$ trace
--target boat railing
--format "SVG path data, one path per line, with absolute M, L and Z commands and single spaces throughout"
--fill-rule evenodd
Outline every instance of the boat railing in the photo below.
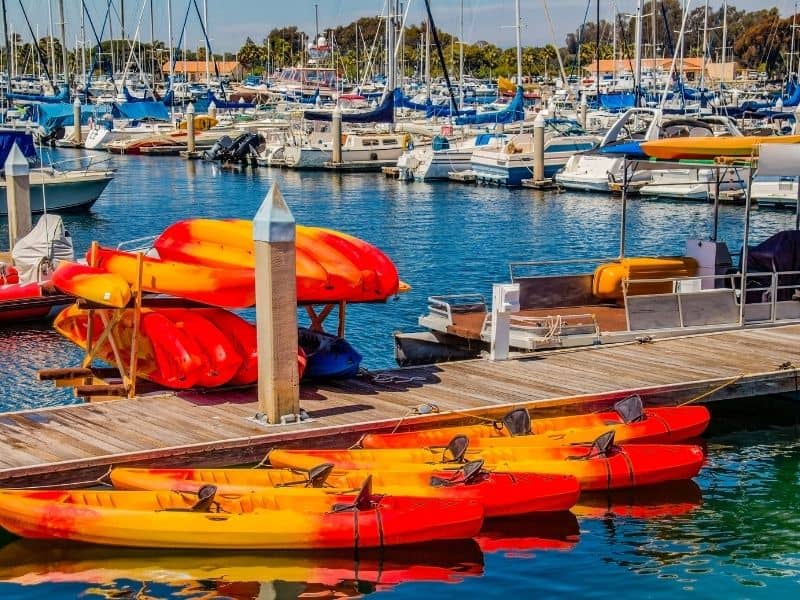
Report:
M 453 314 L 472 312 L 488 312 L 488 310 L 485 298 L 481 294 L 473 293 L 442 295 L 428 297 L 428 304 L 429 314 L 437 316 L 446 319 L 448 323 L 453 323 Z
M 71 158 L 48 162 L 50 167 L 57 171 L 81 171 L 85 173 L 92 171 L 96 171 L 99 169 L 93 168 L 110 162 L 113 157 L 100 157 L 89 155 L 75 158 Z M 78 168 L 64 168 L 65 165 L 78 164 Z M 113 169 L 105 168 L 108 171 Z
M 786 271 L 755 272 L 746 274 L 745 299 L 742 312 L 742 321 L 749 322 L 775 323 L 780 321 L 800 319 L 800 270 Z M 791 283 L 780 283 L 789 277 L 795 281 Z
M 598 266 L 604 263 L 620 260 L 618 256 L 612 258 L 590 258 L 566 259 L 539 261 L 517 261 L 509 263 L 509 270 L 511 281 L 514 282 L 518 279 L 523 278 L 553 275 L 563 267 L 568 267 L 574 265 L 591 265 Z M 532 269 L 524 274 L 518 272 L 523 269 Z M 539 270 L 543 272 L 532 273 Z
M 132 252 L 141 251 L 149 251 L 153 246 L 154 241 L 159 236 L 153 235 L 151 236 L 147 236 L 124 241 L 118 243 L 116 249 L 119 250 L 123 250 Z

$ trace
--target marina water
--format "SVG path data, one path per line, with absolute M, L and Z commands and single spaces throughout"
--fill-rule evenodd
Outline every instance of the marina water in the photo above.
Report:
M 384 591 L 398 598 L 527 596 L 628 597 L 786 597 L 800 592 L 800 444 L 794 428 L 795 404 L 754 398 L 741 404 L 747 413 L 719 431 L 720 409 L 713 409 L 718 430 L 707 435 L 709 457 L 695 487 L 656 490 L 653 497 L 628 496 L 589 498 L 590 506 L 560 518 L 497 524 L 489 539 L 436 552 L 436 560 L 424 571 L 426 551 L 352 561 L 349 556 L 202 553 L 187 556 L 108 549 L 92 553 L 79 546 L 45 547 L 14 541 L 0 548 L 0 582 L 0 598 L 221 597 L 244 598 L 337 597 Z M 619 253 L 620 199 L 606 196 L 442 184 L 403 183 L 372 174 L 302 173 L 272 169 L 232 172 L 211 164 L 168 157 L 113 157 L 117 176 L 89 214 L 63 217 L 81 255 L 94 238 L 107 245 L 156 234 L 173 221 L 196 217 L 252 217 L 275 180 L 299 223 L 338 228 L 375 244 L 391 257 L 413 290 L 386 304 L 348 307 L 347 337 L 365 357 L 364 366 L 371 370 L 394 366 L 392 331 L 413 330 L 430 294 L 480 292 L 489 298 L 493 282 L 507 281 L 509 261 L 611 257 Z M 77 365 L 81 353 L 44 325 L 0 330 L 0 411 L 27 409 L 75 402 L 70 392 L 35 380 L 36 369 Z M 627 254 L 680 254 L 686 238 L 708 238 L 713 207 L 704 203 L 631 200 L 628 212 Z M 754 209 L 751 244 L 795 224 L 791 211 Z M 743 207 L 722 206 L 719 236 L 736 256 L 742 246 Z M 765 423 L 789 426 L 742 431 L 755 415 L 764 416 L 766 406 L 780 405 L 782 415 Z M 214 574 L 211 579 L 201 578 L 170 581 L 166 574 L 187 564 Z M 74 157 L 71 151 L 53 151 L 52 160 Z M 0 226 L 0 239 L 7 239 L 5 221 Z

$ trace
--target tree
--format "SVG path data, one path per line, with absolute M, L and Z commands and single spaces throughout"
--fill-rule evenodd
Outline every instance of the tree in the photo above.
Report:
M 248 36 L 245 42 L 238 52 L 238 60 L 244 67 L 249 69 L 264 63 L 264 57 L 262 51 L 263 47 L 258 45 Z

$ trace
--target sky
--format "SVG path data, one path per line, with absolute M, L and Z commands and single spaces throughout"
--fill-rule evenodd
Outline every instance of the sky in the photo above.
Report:
M 202 14 L 207 2 L 210 38 L 214 52 L 235 52 L 248 36 L 260 43 L 274 27 L 293 25 L 310 34 L 315 32 L 315 4 L 318 5 L 320 29 L 347 24 L 360 17 L 380 15 L 384 10 L 386 0 L 195 0 Z M 430 0 L 435 23 L 440 28 L 457 35 L 460 27 L 460 8 L 463 3 L 464 40 L 469 43 L 485 40 L 503 47 L 514 46 L 514 0 Z M 588 20 L 594 20 L 595 0 L 548 0 L 557 44 L 562 45 L 567 32 L 574 31 L 583 21 L 588 1 L 592 2 Z M 521 0 L 522 44 L 539 46 L 553 41 L 544 12 L 542 0 Z M 119 9 L 124 5 L 126 31 L 132 36 L 142 13 L 140 39 L 147 41 L 150 37 L 150 0 L 111 0 L 116 10 L 112 23 L 116 38 L 120 28 Z M 153 0 L 155 38 L 167 41 L 167 6 L 172 5 L 173 38 L 177 40 L 190 0 Z M 52 5 L 53 22 L 58 23 L 57 0 L 21 0 L 34 31 L 41 37 L 48 35 L 48 3 Z M 80 31 L 80 0 L 64 0 L 67 35 L 72 46 Z M 749 10 L 776 5 L 784 15 L 790 15 L 796 0 L 729 0 L 730 5 Z M 7 0 L 9 26 L 27 39 L 31 37 L 19 6 L 20 0 Z M 635 10 L 637 0 L 601 0 L 601 18 L 611 19 L 614 4 L 620 12 L 629 13 Z M 187 46 L 196 48 L 204 44 L 198 19 L 193 7 L 187 25 Z M 100 32 L 108 0 L 85 0 L 92 20 Z M 425 17 L 425 0 L 405 0 L 404 5 L 411 1 L 407 23 L 420 23 Z M 710 0 L 710 7 L 720 7 L 723 0 Z M 692 8 L 703 4 L 705 0 L 690 0 Z M 87 39 L 91 36 L 87 21 Z M 55 24 L 56 36 L 60 27 Z

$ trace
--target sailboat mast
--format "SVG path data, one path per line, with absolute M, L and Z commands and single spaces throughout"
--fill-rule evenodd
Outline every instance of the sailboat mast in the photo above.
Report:
M 642 60 L 641 51 L 643 27 L 642 14 L 642 0 L 637 0 L 637 6 L 635 16 L 636 20 L 635 51 L 635 79 L 634 86 L 636 97 L 635 105 L 639 107 L 642 94 Z
M 600 70 L 600 57 L 601 59 L 600 50 L 600 0 L 596 0 L 596 34 L 595 38 L 596 44 L 596 77 L 595 82 L 598 104 L 600 99 L 600 79 L 601 75 Z
M 461 0 L 460 11 L 460 22 L 459 45 L 460 50 L 459 57 L 459 94 L 461 107 L 463 108 L 464 104 L 464 2 Z
M 788 76 L 791 77 L 793 73 L 793 62 L 795 50 L 795 41 L 796 23 L 797 3 L 795 2 L 794 6 L 793 17 L 792 21 L 791 44 L 789 58 L 788 72 Z
M 395 22 L 396 2 L 390 1 L 389 3 L 390 7 L 387 16 L 387 25 L 386 29 L 387 43 L 387 91 L 391 93 L 396 86 L 394 57 L 395 51 Z
M 5 60 L 6 73 L 9 75 L 6 78 L 6 90 L 10 92 L 11 90 L 11 50 L 8 46 L 8 16 L 6 13 L 6 0 L 2 0 L 3 18 L 3 53 Z
M 522 60 L 521 37 L 521 21 L 520 0 L 515 0 L 515 17 L 516 49 L 517 71 L 517 85 L 522 86 Z M 557 47 L 556 50 L 558 52 Z
M 205 57 L 206 84 L 210 83 L 210 70 L 209 63 L 210 45 L 207 40 Z M 206 38 L 207 39 L 208 33 L 208 5 L 207 0 L 204 0 L 203 4 L 204 6 L 203 19 L 204 21 L 203 25 Z
M 52 0 L 48 0 L 48 11 L 49 25 L 48 36 L 50 59 L 50 65 L 53 71 L 54 76 L 55 75 L 56 69 L 55 53 L 54 40 L 54 35 L 52 15 Z
M 431 71 L 430 67 L 431 63 L 431 21 L 429 17 L 426 22 L 425 52 L 425 79 L 427 100 L 431 98 Z
M 726 68 L 727 34 L 727 0 L 723 0 L 723 22 L 722 45 L 721 57 L 722 67 L 721 79 L 725 80 L 724 79 Z M 792 41 L 795 39 L 792 37 Z M 796 3 L 795 8 L 796 10 Z M 790 71 L 791 73 L 791 66 Z
M 708 19 L 709 1 L 705 1 L 704 15 L 703 42 L 703 55 L 701 64 L 702 68 L 700 75 L 701 98 L 703 93 L 704 95 L 703 89 L 705 85 L 705 80 L 706 62 L 708 51 Z
M 64 5 L 63 0 L 59 0 L 60 31 L 62 50 L 63 73 L 65 85 L 69 86 L 68 67 L 67 41 L 65 24 Z
M 88 75 L 86 71 L 86 58 L 85 13 L 85 0 L 81 0 L 81 63 L 82 75 L 84 83 L 84 88 L 87 95 L 86 97 L 88 100 L 88 91 L 87 87 L 88 79 Z

